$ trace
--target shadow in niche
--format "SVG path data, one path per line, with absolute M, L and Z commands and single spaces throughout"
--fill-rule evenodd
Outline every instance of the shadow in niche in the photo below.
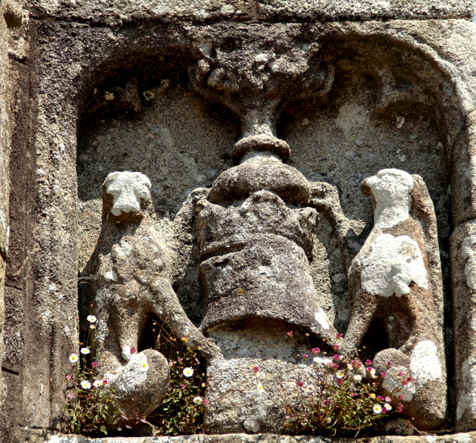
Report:
M 384 320 L 380 318 L 375 318 L 371 322 L 367 331 L 362 340 L 360 348 L 361 350 L 359 356 L 363 362 L 367 359 L 372 360 L 379 351 L 386 349 L 390 347 L 390 343 L 388 337 L 385 327 Z

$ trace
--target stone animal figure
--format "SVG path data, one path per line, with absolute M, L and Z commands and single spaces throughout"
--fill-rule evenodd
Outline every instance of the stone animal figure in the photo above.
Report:
M 373 319 L 380 319 L 386 331 L 389 348 L 382 350 L 375 356 L 374 363 L 379 370 L 389 372 L 383 384 L 385 388 L 407 403 L 408 412 L 416 416 L 418 427 L 429 428 L 437 426 L 445 416 L 445 363 L 442 336 L 441 302 L 442 298 L 441 274 L 436 236 L 436 220 L 432 203 L 425 185 L 420 177 L 397 169 L 384 169 L 362 182 L 362 190 L 371 196 L 374 209 L 374 226 L 363 246 L 351 263 L 348 273 L 353 306 L 349 323 L 344 339 L 344 348 L 348 353 L 357 350 Z M 407 380 L 401 380 L 402 372 Z
M 103 211 L 102 230 L 93 259 L 95 288 L 94 305 L 97 318 L 97 353 L 98 369 L 108 380 L 108 385 L 116 393 L 123 413 L 128 416 L 146 416 L 157 407 L 168 385 L 169 370 L 167 359 L 157 351 L 149 349 L 142 352 L 136 352 L 147 321 L 153 313 L 172 329 L 177 337 L 186 337 L 191 347 L 200 347 L 205 356 L 217 355 L 217 347 L 203 336 L 186 315 L 170 283 L 168 265 L 170 252 L 163 238 L 154 226 L 153 211 L 150 192 L 151 182 L 143 173 L 124 171 L 110 173 L 103 183 Z

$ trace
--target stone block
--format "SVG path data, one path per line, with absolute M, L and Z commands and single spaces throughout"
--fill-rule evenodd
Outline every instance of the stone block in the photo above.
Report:
M 242 358 L 234 358 L 223 360 L 212 360 L 207 369 L 208 390 L 207 395 L 210 403 L 206 411 L 205 422 L 208 432 L 214 433 L 243 432 L 249 433 L 274 432 L 286 434 L 286 413 L 288 407 L 300 406 L 300 402 L 315 402 L 319 395 L 317 380 L 319 376 L 316 365 L 310 366 L 298 365 L 278 359 Z M 298 387 L 297 382 L 303 382 L 302 388 Z M 260 368 L 257 372 L 253 372 L 253 367 Z
M 457 227 L 451 237 L 452 288 L 453 294 L 453 310 L 456 378 L 456 426 L 458 430 L 470 430 L 476 428 L 476 220 L 471 220 Z

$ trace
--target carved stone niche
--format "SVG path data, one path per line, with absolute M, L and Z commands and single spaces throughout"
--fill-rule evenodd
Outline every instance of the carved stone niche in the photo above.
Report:
M 126 285 L 122 280 L 114 282 L 113 266 L 103 272 L 94 251 L 110 251 L 109 258 L 138 234 L 137 248 L 144 244 L 143 233 L 159 239 L 167 264 L 157 270 L 141 250 L 139 271 L 132 269 L 133 280 L 146 287 L 160 273 L 170 294 L 176 294 L 190 322 L 217 345 L 207 355 L 208 396 L 211 402 L 204 419 L 209 432 L 285 432 L 285 406 L 293 406 L 299 387 L 315 386 L 316 378 L 328 376 L 325 364 L 304 362 L 297 358 L 308 350 L 299 335 L 322 348 L 338 345 L 349 354 L 360 344 L 383 366 L 392 358 L 415 381 L 414 392 L 401 392 L 407 411 L 416 416 L 417 427 L 434 429 L 453 419 L 445 407 L 461 397 L 446 380 L 445 357 L 452 362 L 450 267 L 448 241 L 453 225 L 474 217 L 472 194 L 463 184 L 472 180 L 471 120 L 460 126 L 473 102 L 464 87 L 467 72 L 457 70 L 460 45 L 446 37 L 464 23 L 451 24 L 438 38 L 431 25 L 422 21 L 405 25 L 381 22 L 334 24 L 223 24 L 181 27 L 146 23 L 133 32 L 125 28 L 106 29 L 45 23 L 38 24 L 38 84 L 33 91 L 40 103 L 32 136 L 35 161 L 26 164 L 34 178 L 36 197 L 29 203 L 33 212 L 31 254 L 25 270 L 19 253 L 11 266 L 35 284 L 25 286 L 23 299 L 6 294 L 10 309 L 26 308 L 23 357 L 16 365 L 23 385 L 17 383 L 8 395 L 18 394 L 17 424 L 29 417 L 33 426 L 47 429 L 62 410 L 68 353 L 76 349 L 79 316 L 84 320 L 87 299 Z M 135 171 L 150 179 L 150 200 L 146 226 L 123 228 L 109 225 L 102 204 L 104 179 L 112 172 Z M 382 259 L 384 270 L 400 266 L 398 276 L 379 274 L 388 285 L 367 285 L 374 264 Z M 375 304 L 391 301 L 359 324 L 362 301 Z M 389 227 L 378 224 L 383 202 L 399 222 Z M 12 327 L 6 332 L 6 362 L 14 361 Z M 461 429 L 471 427 L 471 407 L 464 407 L 458 418 Z M 382 250 L 382 240 L 388 241 L 399 258 L 395 264 Z M 119 347 L 114 349 L 118 372 L 128 365 Z M 56 37 L 60 31 L 86 44 L 68 45 Z M 370 198 L 358 190 L 365 178 L 371 181 Z M 379 180 L 390 183 L 390 199 L 375 183 Z M 449 44 L 454 58 L 447 63 L 440 60 Z M 462 389 L 472 385 L 473 372 L 467 370 Z M 22 237 L 21 226 L 12 226 L 13 239 Z M 105 209 L 114 194 L 105 189 Z M 321 393 L 316 389 L 308 400 L 314 403 Z M 469 339 L 463 353 L 475 352 Z M 431 329 L 423 332 L 421 324 L 428 319 Z M 79 271 L 79 314 L 76 276 Z M 392 325 L 409 328 L 396 333 Z M 416 299 L 418 310 L 407 307 Z M 163 302 L 154 302 L 158 313 Z

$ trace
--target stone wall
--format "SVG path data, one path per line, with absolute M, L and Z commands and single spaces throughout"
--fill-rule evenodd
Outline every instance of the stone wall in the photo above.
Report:
M 350 319 L 353 294 L 348 274 L 350 263 L 369 236 L 373 225 L 372 202 L 358 190 L 362 180 L 390 167 L 421 176 L 435 207 L 437 229 L 430 236 L 439 242 L 439 256 L 428 264 L 434 283 L 434 322 L 448 376 L 448 411 L 445 422 L 464 432 L 476 428 L 475 321 L 473 224 L 476 212 L 474 165 L 476 78 L 476 38 L 473 1 L 287 1 L 283 0 L 121 1 L 37 1 L 18 5 L 1 1 L 5 19 L 0 19 L 0 321 L 0 359 L 7 392 L 0 414 L 0 430 L 7 442 L 25 441 L 34 430 L 54 427 L 63 407 L 68 354 L 77 350 L 80 317 L 86 313 L 96 249 L 103 233 L 102 184 L 108 173 L 121 170 L 140 171 L 150 178 L 155 227 L 171 250 L 168 278 L 189 318 L 198 326 L 207 316 L 206 264 L 211 257 L 196 227 L 196 188 L 213 189 L 209 202 L 229 208 L 241 205 L 248 195 L 219 198 L 220 177 L 224 177 L 250 151 L 270 151 L 302 174 L 310 190 L 330 186 L 337 191 L 332 204 L 341 207 L 350 238 L 339 236 L 339 228 L 318 204 L 319 227 L 305 235 L 310 247 L 298 245 L 309 287 L 315 289 L 308 306 L 319 306 L 338 332 L 345 333 Z M 253 353 L 253 334 L 231 336 L 228 330 L 210 327 L 209 335 L 234 359 L 234 339 Z M 276 193 L 292 210 L 309 206 L 286 196 L 268 183 L 263 189 Z M 305 322 L 285 310 L 271 319 L 305 326 Z M 279 348 L 277 340 L 251 325 L 257 339 Z M 215 318 L 236 319 L 236 313 L 224 311 Z M 368 344 L 383 347 L 367 336 Z

